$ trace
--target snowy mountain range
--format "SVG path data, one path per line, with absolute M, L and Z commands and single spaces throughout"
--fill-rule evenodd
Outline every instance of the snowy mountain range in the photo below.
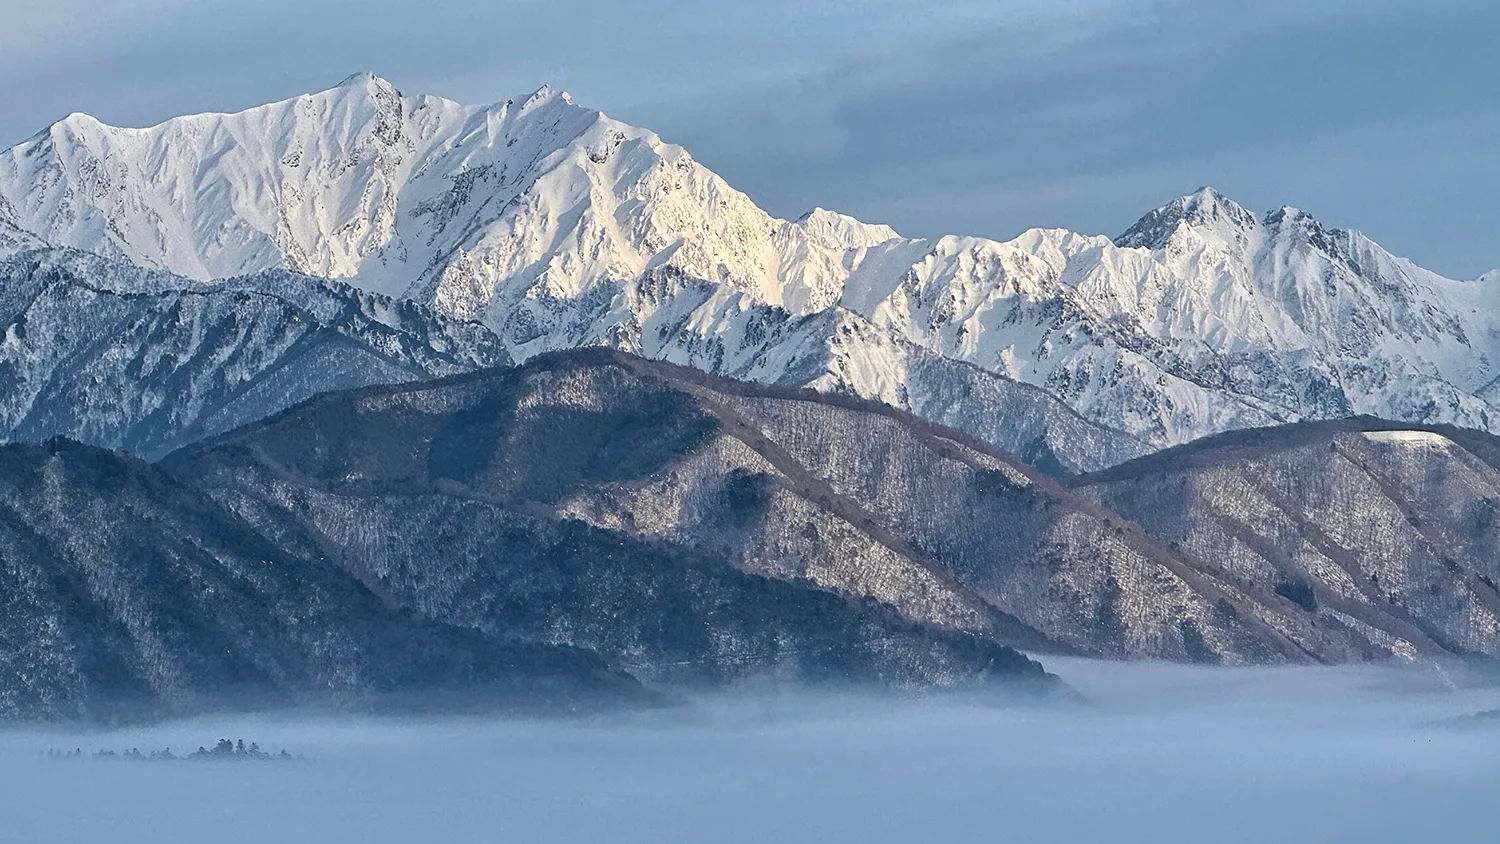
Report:
M 71 250 L 33 251 L 0 264 L 0 435 L 6 440 L 37 442 L 59 435 L 155 459 L 180 446 L 235 428 L 328 390 L 420 380 L 511 363 L 493 334 L 481 326 L 447 319 L 420 305 L 359 290 L 342 283 L 273 270 L 196 289 L 182 278 Z
M 601 344 L 737 378 L 856 394 L 905 408 L 1062 470 L 1088 471 L 1208 434 L 1257 425 L 1360 414 L 1499 431 L 1500 323 L 1500 272 L 1469 282 L 1446 279 L 1391 255 L 1357 232 L 1325 228 L 1305 212 L 1287 207 L 1259 216 L 1207 188 L 1153 210 L 1117 239 L 1035 229 L 1007 242 L 957 236 L 917 240 L 819 208 L 794 221 L 773 218 L 678 147 L 547 89 L 491 106 L 467 106 L 429 95 L 408 97 L 380 78 L 361 73 L 328 90 L 240 112 L 182 117 L 144 130 L 114 127 L 74 114 L 0 155 L 0 252 L 62 246 L 178 276 L 184 290 L 250 289 L 301 273 L 429 308 L 452 323 L 480 323 L 494 333 L 499 351 L 519 362 L 548 351 Z

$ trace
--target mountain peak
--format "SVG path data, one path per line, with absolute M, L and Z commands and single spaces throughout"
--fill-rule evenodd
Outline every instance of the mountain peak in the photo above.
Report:
M 1290 206 L 1283 207 L 1266 213 L 1262 222 L 1269 236 L 1293 243 L 1303 243 L 1322 252 L 1326 256 L 1347 262 L 1353 259 L 1350 249 L 1350 238 L 1358 238 L 1357 232 L 1327 228 L 1309 212 Z
M 89 114 L 84 112 L 72 112 L 59 120 L 58 123 L 67 124 L 78 124 L 101 125 L 101 121 Z
M 1264 224 L 1268 226 L 1284 225 L 1289 223 L 1310 227 L 1321 228 L 1321 225 L 1310 212 L 1289 205 L 1285 205 L 1277 209 L 1266 213 L 1263 220 Z
M 1162 248 L 1183 223 L 1193 227 L 1228 228 L 1243 230 L 1256 226 L 1256 216 L 1233 200 L 1211 187 L 1206 186 L 1155 209 L 1144 216 L 1114 241 L 1122 247 Z
M 369 71 L 360 71 L 349 75 L 334 87 L 339 88 L 345 88 L 360 87 L 372 84 L 382 87 L 393 88 L 390 82 Z
M 358 99 L 366 97 L 388 101 L 402 98 L 402 93 L 391 82 L 369 71 L 361 71 L 348 76 L 337 85 L 325 91 L 324 95 L 332 94 L 337 97 L 352 96 Z
M 1196 221 L 1206 221 L 1216 215 L 1225 215 L 1240 220 L 1250 215 L 1247 209 L 1224 194 L 1209 186 L 1203 186 L 1193 193 L 1175 200 L 1187 210 L 1188 215 Z
M 829 248 L 856 248 L 869 246 L 901 237 L 894 229 L 885 225 L 865 223 L 855 218 L 819 207 L 815 207 L 794 221 L 817 242 Z
M 568 105 L 575 105 L 574 101 L 570 93 L 565 90 L 544 84 L 523 100 L 521 107 L 523 111 L 536 107 L 555 100 L 559 100 Z
M 49 131 L 58 127 L 75 130 L 83 129 L 92 130 L 106 125 L 92 115 L 82 112 L 72 112 L 59 120 L 50 127 L 38 134 L 45 134 Z

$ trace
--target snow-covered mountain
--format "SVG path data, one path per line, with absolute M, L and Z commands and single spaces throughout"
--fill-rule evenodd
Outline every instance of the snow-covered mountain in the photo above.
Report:
M 0 195 L 0 256 L 45 247 L 46 243 L 20 226 L 15 217 L 14 209 Z
M 186 279 L 73 251 L 34 251 L 0 263 L 0 439 L 36 442 L 61 435 L 155 459 L 174 448 L 259 419 L 323 391 L 425 379 L 510 363 L 492 332 L 476 324 L 453 321 L 415 303 L 372 294 L 339 282 L 272 270 L 194 290 Z
M 1181 442 L 1215 431 L 1301 419 L 1366 414 L 1411 421 L 1448 421 L 1491 430 L 1499 420 L 1483 396 L 1497 374 L 1497 279 L 1466 282 L 1448 280 L 1391 255 L 1357 232 L 1326 229 L 1305 212 L 1286 207 L 1259 217 L 1207 187 L 1151 212 L 1115 241 L 1060 231 L 1031 231 L 1008 243 L 951 237 L 932 242 L 891 242 L 874 248 L 846 287 L 844 304 L 929 349 L 1047 388 L 1087 416 L 1159 442 Z
M 1016 448 L 1008 419 L 1033 419 L 1035 453 L 1071 470 L 1097 468 L 1154 448 L 1233 428 L 1355 413 L 1496 430 L 1500 329 L 1491 306 L 1500 280 L 1450 281 L 1391 255 L 1360 234 L 1327 228 L 1290 207 L 1258 217 L 1208 188 L 1154 210 L 1118 239 L 1034 229 L 1009 242 L 959 237 L 917 240 L 819 208 L 797 220 L 775 219 L 679 148 L 546 89 L 492 106 L 472 107 L 431 96 L 406 97 L 384 80 L 362 73 L 331 89 L 239 113 L 186 116 L 147 129 L 120 129 L 74 114 L 0 156 L 0 212 L 23 247 L 31 237 L 203 281 L 280 267 L 340 279 L 369 291 L 410 299 L 493 329 L 512 358 L 586 345 L 608 345 L 742 379 L 810 386 L 875 398 Z

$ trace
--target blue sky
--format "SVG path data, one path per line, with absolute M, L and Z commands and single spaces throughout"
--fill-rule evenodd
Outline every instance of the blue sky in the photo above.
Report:
M 1500 4 L 1470 0 L 1333 0 L 1230 2 L 1067 0 L 921 2 L 917 0 L 761 0 L 757 3 L 575 0 L 426 0 L 206 2 L 202 0 L 0 0 L 6 26 L 0 32 L 0 143 L 15 143 L 69 111 L 85 111 L 113 124 L 146 125 L 178 113 L 239 108 L 330 86 L 354 70 L 374 70 L 409 93 L 430 92 L 469 102 L 497 101 L 548 83 L 568 88 L 577 100 L 677 141 L 773 213 L 791 217 L 820 204 L 918 236 L 954 232 L 1006 238 L 1030 226 L 1060 226 L 1092 233 L 1116 234 L 1149 208 L 1208 183 L 1259 211 L 1289 203 L 1312 211 L 1328 224 L 1360 228 L 1396 252 L 1450 276 L 1471 277 L 1500 264 Z

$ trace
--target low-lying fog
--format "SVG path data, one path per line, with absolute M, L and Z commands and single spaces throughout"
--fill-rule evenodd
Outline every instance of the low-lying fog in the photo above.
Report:
M 1432 668 L 1221 669 L 1109 664 L 1051 659 L 1047 664 L 1090 700 L 1088 706 L 1002 707 L 967 698 L 883 699 L 818 696 L 704 700 L 680 710 L 565 723 L 463 719 L 437 721 L 221 718 L 94 733 L 0 732 L 0 840 L 23 842 L 903 842 L 1495 842 L 1500 834 L 1500 719 L 1453 724 L 1454 717 L 1500 707 L 1500 692 L 1451 682 L 1450 673 Z M 46 758 L 48 749 L 194 750 L 221 737 L 241 738 L 304 757 L 293 761 L 105 761 Z

